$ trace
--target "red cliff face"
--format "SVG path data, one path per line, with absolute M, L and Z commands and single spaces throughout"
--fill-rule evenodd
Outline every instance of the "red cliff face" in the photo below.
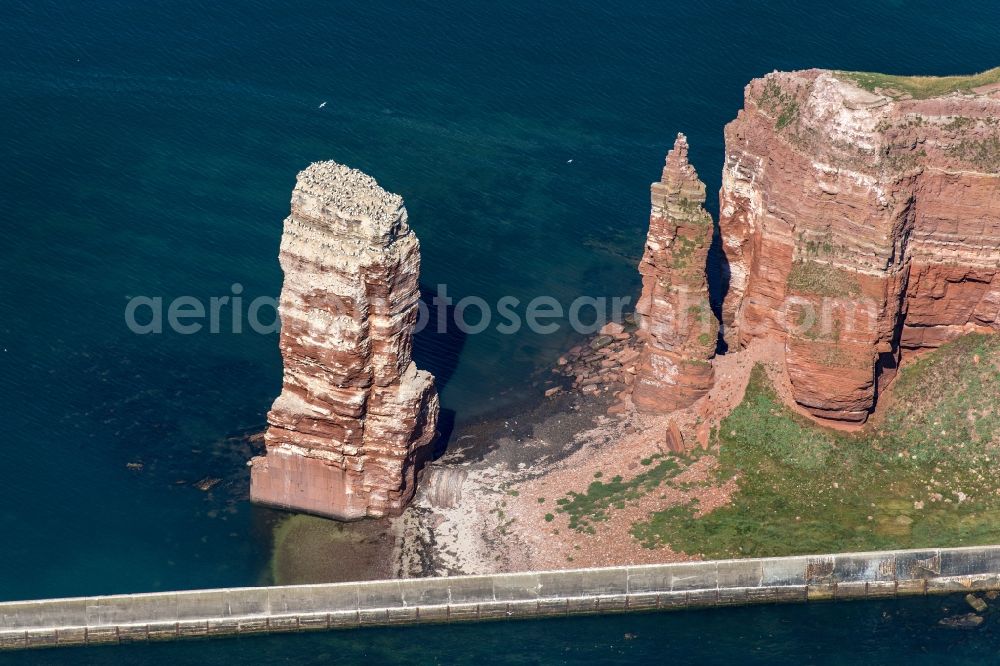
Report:
M 265 456 L 251 460 L 251 501 L 346 520 L 399 513 L 415 492 L 417 470 L 430 453 L 439 407 L 432 375 L 417 369 L 411 358 L 411 340 L 418 313 L 419 242 L 407 224 L 407 214 L 400 196 L 385 192 L 370 176 L 333 162 L 315 163 L 299 174 L 281 241 L 280 262 L 285 275 L 279 306 L 281 321 L 280 348 L 284 363 L 283 389 L 268 415 Z
M 668 153 L 661 180 L 652 184 L 650 225 L 643 257 L 639 267 L 643 280 L 642 294 L 636 308 L 639 320 L 642 349 L 632 399 L 640 411 L 667 412 L 688 406 L 707 392 L 712 385 L 714 377 L 711 363 L 716 347 L 718 328 L 710 308 L 706 275 L 706 261 L 713 232 L 711 216 L 703 209 L 707 190 L 688 161 L 688 145 L 684 135 L 679 134 L 672 150 Z
M 818 417 L 862 423 L 874 405 L 879 387 L 892 377 L 901 349 L 931 348 L 968 330 L 1000 328 L 1000 90 L 996 84 L 977 87 L 938 80 L 901 80 L 885 77 L 812 70 L 792 73 L 773 73 L 747 86 L 744 109 L 726 129 L 726 156 L 720 200 L 723 247 L 731 274 L 723 309 L 724 337 L 733 350 L 760 336 L 782 339 L 795 401 Z

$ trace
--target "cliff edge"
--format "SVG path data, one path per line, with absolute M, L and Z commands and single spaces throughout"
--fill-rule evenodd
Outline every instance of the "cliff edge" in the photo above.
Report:
M 725 129 L 726 155 L 720 199 L 720 229 L 730 281 L 723 308 L 724 337 L 730 349 L 739 350 L 757 338 L 781 340 L 794 400 L 817 417 L 854 423 L 866 421 L 884 384 L 894 376 L 901 350 L 930 349 L 969 331 L 1000 329 L 1000 72 L 1000 68 L 972 77 L 903 77 L 818 70 L 771 74 L 751 82 L 745 89 L 745 107 Z

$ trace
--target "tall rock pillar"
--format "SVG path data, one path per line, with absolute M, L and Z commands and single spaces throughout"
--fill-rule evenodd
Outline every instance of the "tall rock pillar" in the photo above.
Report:
M 291 200 L 291 215 L 285 220 L 279 256 L 284 275 L 279 307 L 281 321 L 280 348 L 284 364 L 283 389 L 268 415 L 269 426 L 265 435 L 266 455 L 251 460 L 251 502 L 345 520 L 399 514 L 414 494 L 417 471 L 430 454 L 440 407 L 432 375 L 417 369 L 411 358 L 412 334 L 418 317 L 420 244 L 407 223 L 407 213 L 400 196 L 384 191 L 369 175 L 333 162 L 319 162 L 300 173 Z
M 711 361 L 715 354 L 718 332 L 718 324 L 710 308 L 706 269 L 706 262 L 713 232 L 712 218 L 703 207 L 706 197 L 706 187 L 688 161 L 688 145 L 685 135 L 679 134 L 672 150 L 668 153 L 660 181 L 652 184 L 650 225 L 643 257 L 639 267 L 643 280 L 642 294 L 636 308 L 640 326 L 639 336 L 643 343 L 633 396 L 637 408 L 649 412 L 667 412 L 689 406 L 711 388 L 715 377 Z

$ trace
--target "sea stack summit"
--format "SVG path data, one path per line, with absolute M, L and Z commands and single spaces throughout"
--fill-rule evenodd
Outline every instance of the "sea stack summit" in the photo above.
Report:
M 284 364 L 283 389 L 268 415 L 265 455 L 251 460 L 251 502 L 347 520 L 398 514 L 414 494 L 418 469 L 430 455 L 440 408 L 432 374 L 417 369 L 411 358 L 413 330 L 418 316 L 420 245 L 407 223 L 407 213 L 400 196 L 384 191 L 373 178 L 359 171 L 330 161 L 315 163 L 299 174 L 279 249 L 284 278 L 279 307 L 281 322 L 280 348 Z

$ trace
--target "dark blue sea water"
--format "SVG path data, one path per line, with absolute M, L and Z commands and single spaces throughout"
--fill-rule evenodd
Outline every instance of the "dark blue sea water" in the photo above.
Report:
M 1000 645 L 1000 618 L 990 613 L 981 627 L 969 630 L 939 627 L 939 619 L 969 610 L 960 596 L 952 598 L 920 598 L 886 602 L 838 602 L 564 619 L 370 629 L 337 632 L 90 648 L 68 648 L 0 655 L 0 662 L 38 666 L 70 664 L 104 665 L 267 664 L 440 664 L 478 666 L 485 664 L 658 664 L 708 666 L 776 665 L 781 666 L 887 665 L 924 666 L 996 664 Z
M 0 599 L 252 584 L 265 580 L 270 541 L 268 512 L 248 507 L 239 481 L 246 450 L 229 438 L 259 426 L 281 382 L 276 337 L 247 333 L 134 335 L 124 324 L 123 309 L 130 296 L 225 296 L 237 282 L 247 300 L 279 292 L 278 242 L 296 172 L 315 159 L 334 159 L 361 168 L 404 197 L 423 247 L 423 284 L 446 283 L 451 296 L 501 297 L 634 295 L 648 211 L 648 189 L 677 130 L 689 134 L 694 162 L 713 193 L 719 187 L 724 123 L 736 115 L 747 80 L 775 69 L 822 67 L 936 74 L 978 71 L 999 64 L 1000 7 L 993 1 L 874 0 L 815 3 L 800 0 L 546 3 L 439 0 L 432 2 L 6 0 L 0 6 L 0 297 Z M 460 422 L 537 393 L 531 373 L 550 364 L 574 335 L 564 327 L 558 334 L 420 336 L 417 360 L 441 379 L 443 406 Z M 190 484 L 209 475 L 227 480 L 207 495 Z

